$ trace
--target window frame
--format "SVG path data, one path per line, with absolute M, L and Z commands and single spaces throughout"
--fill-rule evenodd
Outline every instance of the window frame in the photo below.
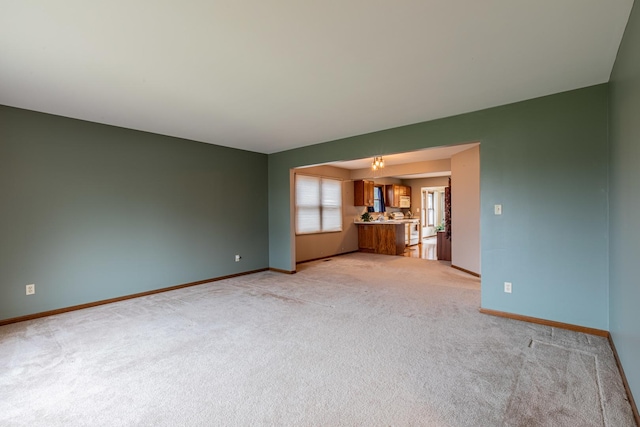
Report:
M 435 191 L 427 191 L 426 195 L 427 209 L 427 218 L 426 222 L 428 227 L 434 227 L 436 222 L 435 215 Z
M 342 232 L 344 230 L 343 211 L 343 181 L 338 178 L 304 174 L 294 173 L 294 227 L 296 236 L 317 234 L 334 233 Z M 318 193 L 315 205 L 307 204 L 303 206 L 299 205 L 298 188 L 298 177 L 304 177 L 304 179 L 317 180 L 319 193 Z M 299 214 L 302 208 L 308 211 L 311 209 L 317 209 L 316 216 L 319 223 L 319 228 L 308 231 L 300 231 L 299 226 Z M 339 191 L 338 204 L 325 204 L 323 197 L 323 181 L 330 181 L 338 184 Z M 337 210 L 338 214 L 334 216 L 334 219 L 339 219 L 339 228 L 333 227 L 325 229 L 325 213 L 332 210 Z
M 383 213 L 381 204 L 382 198 L 377 198 L 376 200 L 376 195 L 379 191 L 380 196 L 383 197 L 384 187 L 383 185 L 374 185 L 374 195 L 373 193 L 374 199 L 374 204 L 373 209 L 374 207 L 374 213 Z M 380 206 L 380 210 L 376 210 L 376 203 L 377 201 Z

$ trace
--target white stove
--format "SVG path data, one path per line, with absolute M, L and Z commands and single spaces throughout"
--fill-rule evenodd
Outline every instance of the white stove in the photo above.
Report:
M 415 245 L 419 243 L 419 236 L 420 220 L 417 218 L 406 218 L 402 212 L 393 212 L 388 215 L 394 220 L 399 221 L 405 223 L 405 245 L 410 246 Z

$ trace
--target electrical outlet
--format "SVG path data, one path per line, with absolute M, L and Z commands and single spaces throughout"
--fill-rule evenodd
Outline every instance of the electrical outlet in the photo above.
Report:
M 241 260 L 241 256 L 239 255 L 235 255 L 235 262 L 239 262 Z
M 35 294 L 35 284 L 28 284 L 30 285 L 26 285 L 26 295 L 31 295 Z
M 507 293 L 512 293 L 512 283 L 510 282 L 504 282 L 504 292 Z

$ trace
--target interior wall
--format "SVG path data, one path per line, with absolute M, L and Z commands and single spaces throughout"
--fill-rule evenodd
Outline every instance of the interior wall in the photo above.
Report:
M 481 274 L 480 257 L 480 146 L 476 146 L 470 149 L 453 155 L 451 159 L 451 218 L 452 223 L 451 230 L 451 262 L 453 266 L 459 267 L 474 273 Z
M 268 196 L 266 155 L 12 108 L 0 106 L 0 275 L 0 320 L 268 267 Z M 25 296 L 26 284 L 36 284 L 36 295 Z M 242 255 L 242 262 L 234 262 L 234 254 Z
M 343 228 L 341 232 L 296 235 L 295 241 L 296 255 L 296 262 L 306 261 L 358 250 L 358 237 L 357 228 L 354 222 L 354 218 L 362 213 L 362 209 L 353 205 L 354 199 L 354 188 L 353 183 L 350 179 L 350 170 L 329 166 L 319 166 L 295 170 L 297 173 L 342 179 L 342 198 Z
M 482 150 L 481 185 L 481 262 L 482 280 L 481 305 L 485 308 L 600 329 L 608 329 L 608 222 L 607 85 L 591 87 L 456 116 L 299 148 L 269 155 L 269 240 L 270 266 L 289 270 L 296 257 L 290 242 L 289 187 L 289 169 L 294 167 L 410 151 L 425 148 L 481 141 Z M 493 204 L 503 203 L 504 215 L 493 216 Z M 513 294 L 503 293 L 504 281 L 513 282 Z
M 610 241 L 609 293 L 610 297 L 610 330 L 629 384 L 637 403 L 640 396 L 640 312 L 637 305 L 640 300 L 640 282 L 637 265 L 640 252 L 640 224 L 638 220 L 640 209 L 640 193 L 637 186 L 640 181 L 640 124 L 638 120 L 640 116 L 640 12 L 637 3 L 633 7 L 611 76 L 610 87 L 610 187 L 609 197 L 610 217 L 609 225 Z
M 425 187 L 444 187 L 448 186 L 449 176 L 441 176 L 439 177 L 435 177 L 411 179 L 406 179 L 402 180 L 403 184 L 411 187 L 411 206 L 413 217 L 420 216 L 421 212 L 417 209 L 421 209 L 421 189 Z

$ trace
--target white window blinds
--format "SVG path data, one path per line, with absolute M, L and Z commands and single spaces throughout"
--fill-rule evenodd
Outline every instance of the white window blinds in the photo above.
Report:
M 296 234 L 305 234 L 327 232 L 334 232 L 342 230 L 342 181 L 334 179 L 303 175 L 296 174 L 295 179 Z

